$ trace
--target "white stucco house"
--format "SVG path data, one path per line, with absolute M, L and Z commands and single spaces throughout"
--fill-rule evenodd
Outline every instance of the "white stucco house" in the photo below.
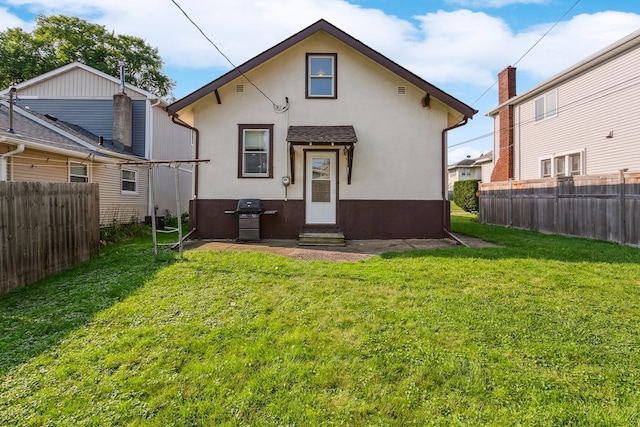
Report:
M 197 130 L 196 157 L 211 161 L 198 167 L 195 178 L 195 198 L 190 207 L 190 219 L 195 238 L 232 238 L 238 237 L 238 218 L 224 212 L 234 210 L 241 198 L 260 198 L 265 210 L 278 211 L 275 215 L 262 215 L 261 220 L 261 238 L 295 238 L 307 231 L 339 231 L 348 239 L 431 238 L 446 237 L 449 226 L 449 203 L 446 196 L 446 146 L 447 132 L 466 123 L 477 111 L 431 84 L 324 20 L 320 20 L 280 43 L 167 107 L 168 114 Z
M 640 97 L 640 88 L 637 77 L 640 73 L 640 31 L 636 31 L 523 93 L 516 95 L 516 70 L 512 67 L 505 68 L 499 75 L 499 105 L 486 114 L 494 120 L 494 169 L 491 181 L 526 180 L 545 178 L 618 173 L 623 170 L 640 173 L 640 151 L 637 146 L 640 135 L 640 124 L 635 118 Z

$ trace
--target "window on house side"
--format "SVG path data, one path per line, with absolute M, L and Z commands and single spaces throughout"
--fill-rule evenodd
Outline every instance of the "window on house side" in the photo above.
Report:
M 555 160 L 555 175 L 558 176 L 565 176 L 565 158 L 564 156 L 562 157 L 556 157 Z
M 551 159 L 545 159 L 541 161 L 541 174 L 543 178 L 547 177 L 551 177 Z
M 578 152 L 578 154 L 573 154 L 569 156 L 570 174 L 571 175 L 580 175 L 581 173 L 581 156 Z
M 137 183 L 138 175 L 136 170 L 131 170 L 123 169 L 121 172 L 121 192 L 124 194 L 137 194 Z
M 557 91 L 553 90 L 535 100 L 535 121 L 537 122 L 557 115 Z
M 272 178 L 272 165 L 273 129 L 273 125 L 239 125 L 239 167 L 238 176 L 243 177 Z
M 540 173 L 541 177 L 562 176 L 571 176 L 580 175 L 583 173 L 582 166 L 582 152 L 565 154 L 546 159 L 540 159 Z
M 69 167 L 69 182 L 73 183 L 74 182 L 89 182 L 88 170 L 88 166 L 86 164 L 75 162 L 70 162 Z
M 307 98 L 337 98 L 336 82 L 337 78 L 337 54 L 307 54 L 307 62 L 306 66 L 307 74 Z

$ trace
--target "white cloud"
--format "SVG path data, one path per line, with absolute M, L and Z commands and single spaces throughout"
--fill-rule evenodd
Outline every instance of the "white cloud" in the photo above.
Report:
M 0 7 L 0 20 L 6 28 L 14 28 L 18 27 L 22 28 L 26 31 L 31 31 L 32 27 L 30 23 L 24 21 L 10 12 L 9 12 L 8 8 L 4 7 Z M 4 30 L 4 28 L 0 27 L 0 30 Z
M 469 93 L 480 93 L 495 81 L 497 73 L 507 65 L 511 65 L 551 27 L 551 23 L 543 23 L 515 34 L 504 20 L 486 13 L 462 9 L 450 12 L 438 11 L 414 17 L 414 22 L 387 15 L 376 9 L 368 9 L 340 0 L 221 0 L 214 2 L 203 0 L 177 0 L 189 15 L 237 66 L 323 17 L 368 45 L 436 85 L 461 89 L 468 93 L 464 96 L 452 93 L 469 103 Z M 110 0 L 9 0 L 10 4 L 28 8 L 37 13 L 58 13 L 76 15 L 105 26 L 117 33 L 135 35 L 158 47 L 166 64 L 175 68 L 195 68 L 230 67 L 226 61 L 185 18 L 176 6 L 169 1 L 145 0 Z M 640 27 L 640 15 L 620 12 L 603 12 L 590 15 L 579 15 L 558 25 L 518 66 L 519 74 L 540 80 L 550 76 Z M 0 7 L 0 19 L 6 26 L 30 26 Z M 485 6 L 506 4 L 516 0 L 455 0 L 459 4 L 474 2 Z
M 481 8 L 499 8 L 511 5 L 518 4 L 544 4 L 549 2 L 549 0 L 447 0 L 446 2 L 449 4 L 456 5 L 464 7 Z

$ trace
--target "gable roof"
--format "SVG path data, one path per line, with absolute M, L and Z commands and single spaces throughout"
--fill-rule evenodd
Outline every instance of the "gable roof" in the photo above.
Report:
M 324 31 L 384 67 L 423 90 L 431 96 L 437 99 L 470 119 L 477 111 L 394 62 L 323 19 L 315 23 L 223 75 L 217 79 L 168 106 L 166 109 L 169 114 L 173 114 L 216 90 L 233 80 L 289 48 L 320 31 Z
M 81 69 L 102 78 L 110 81 L 120 86 L 121 80 L 87 65 L 79 62 L 74 62 L 39 75 L 12 86 L 19 90 L 20 90 L 40 83 L 64 74 L 75 69 Z M 125 82 L 125 88 L 138 93 L 152 100 L 161 99 L 156 95 L 143 89 Z M 0 95 L 5 95 L 9 92 L 10 88 L 0 90 Z
M 617 41 L 601 50 L 526 91 L 521 94 L 511 98 L 496 107 L 485 114 L 487 116 L 494 116 L 504 107 L 508 105 L 513 105 L 521 103 L 553 88 L 579 75 L 599 66 L 604 63 L 614 58 L 640 46 L 640 29 Z
M 13 124 L 14 134 L 5 130 L 9 127 L 9 104 L 0 100 L 0 140 L 10 140 L 14 143 L 25 143 L 25 145 L 45 151 L 64 151 L 67 155 L 84 156 L 94 155 L 96 160 L 101 159 L 105 161 L 112 157 L 117 159 L 134 160 L 139 160 L 140 158 L 130 153 L 125 152 L 114 147 L 107 141 L 104 145 L 99 145 L 97 136 L 80 127 L 58 120 L 53 117 L 41 114 L 13 106 Z

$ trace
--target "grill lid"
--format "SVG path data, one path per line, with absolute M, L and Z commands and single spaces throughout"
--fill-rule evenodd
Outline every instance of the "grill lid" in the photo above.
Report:
M 261 199 L 239 199 L 237 207 L 237 211 L 241 213 L 258 213 L 262 211 Z

